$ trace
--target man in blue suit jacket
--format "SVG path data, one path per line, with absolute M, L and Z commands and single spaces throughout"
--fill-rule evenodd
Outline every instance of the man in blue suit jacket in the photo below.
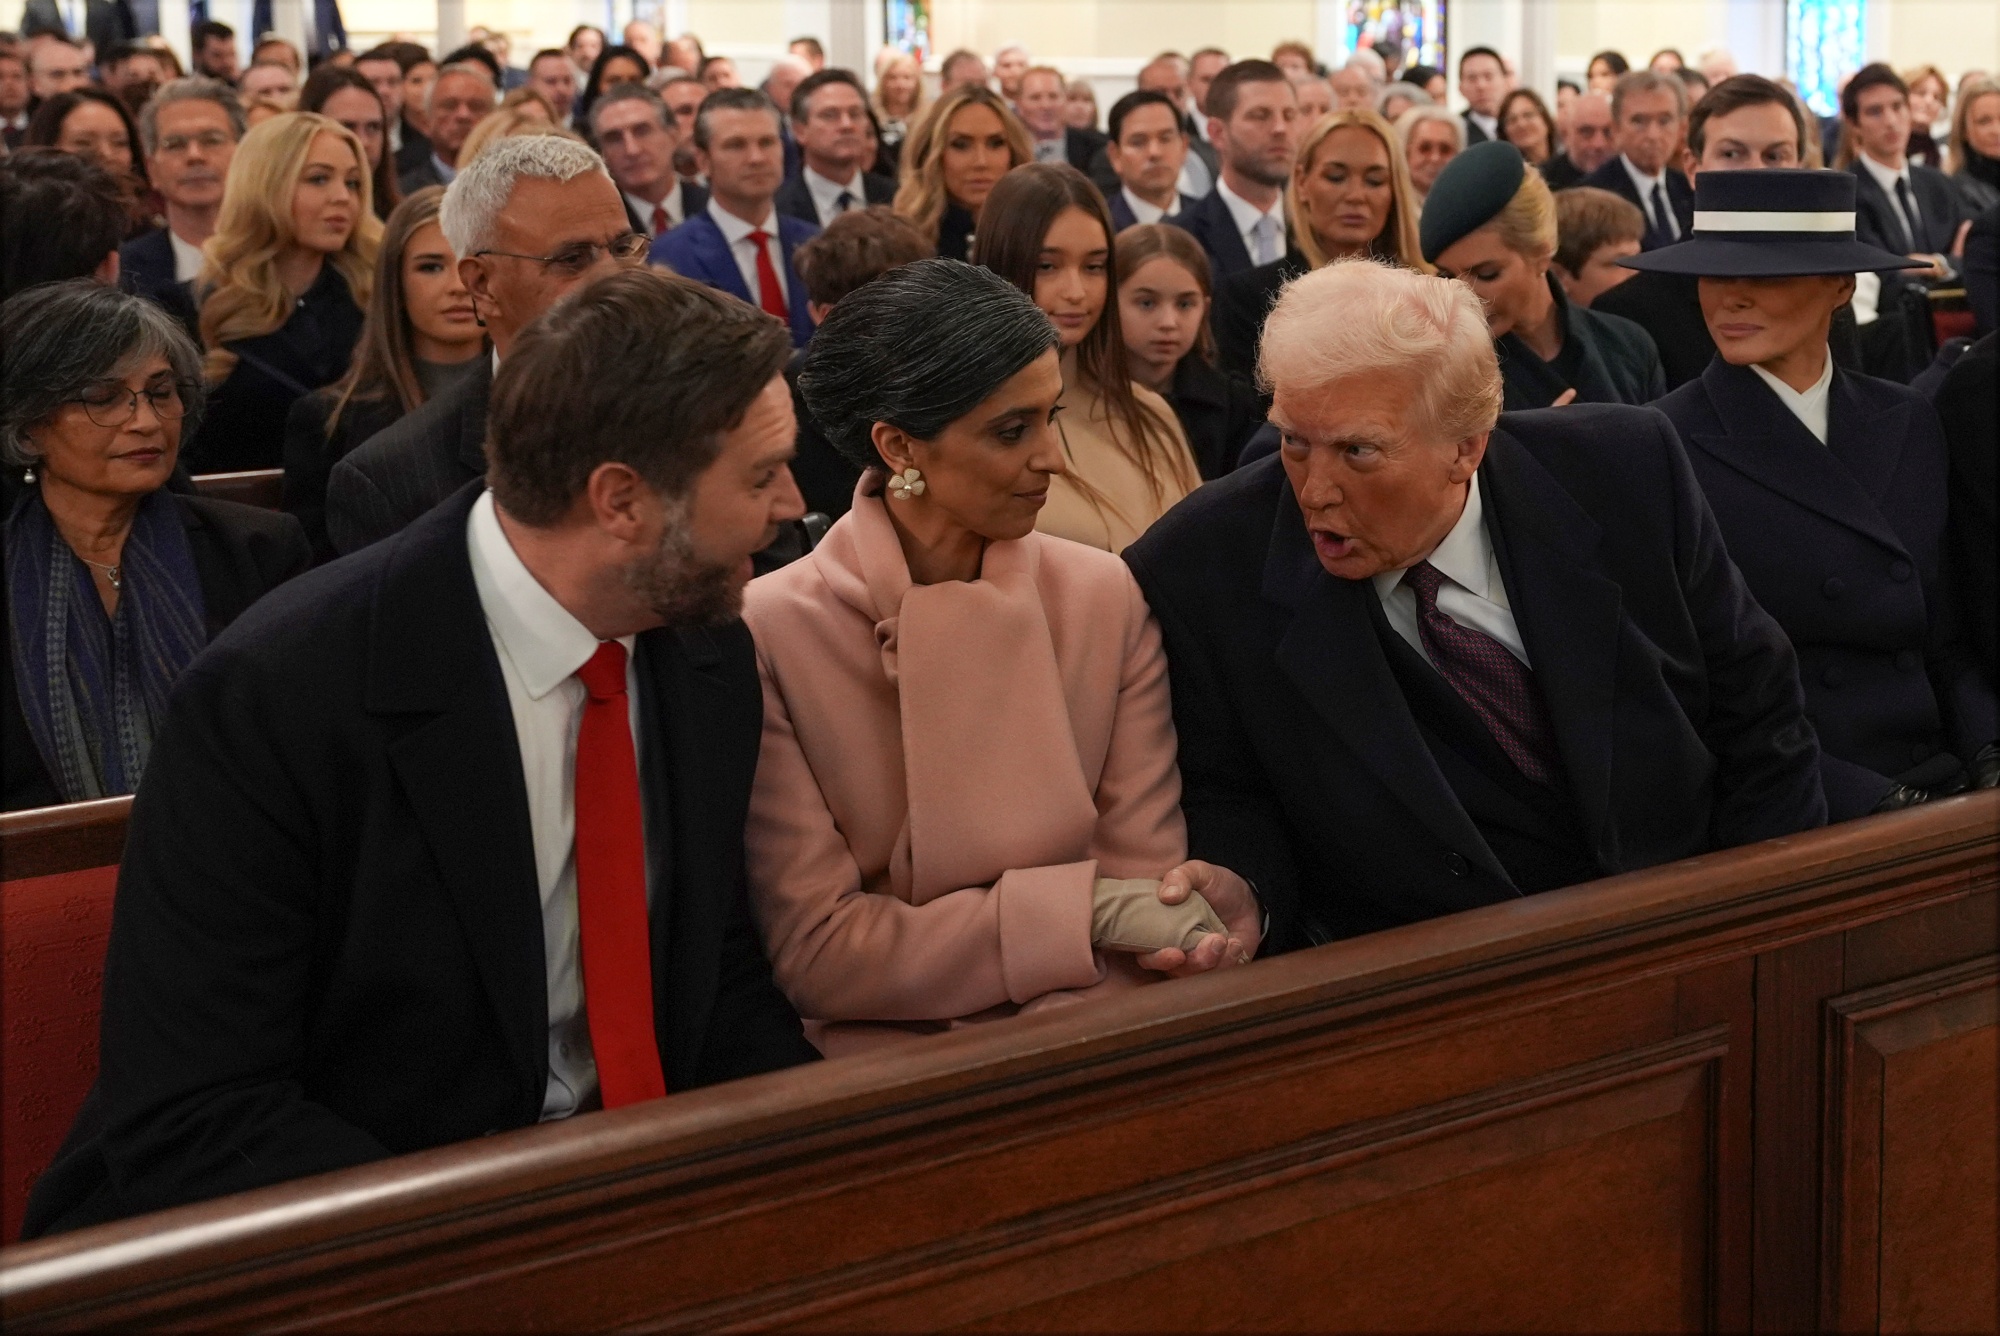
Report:
M 696 117 L 695 136 L 698 157 L 711 185 L 708 206 L 654 243 L 648 259 L 739 298 L 787 321 L 795 347 L 803 347 L 814 330 L 805 289 L 793 266 L 796 247 L 818 233 L 819 227 L 778 213 L 772 201 L 784 177 L 780 112 L 764 94 L 754 89 L 722 89 L 706 97 Z
M 1289 246 L 1282 190 L 1290 177 L 1299 130 L 1296 96 L 1282 70 L 1268 61 L 1246 60 L 1230 65 L 1216 75 L 1208 93 L 1208 135 L 1221 154 L 1222 169 L 1214 192 L 1167 221 L 1193 234 L 1210 257 L 1214 281 L 1281 259 Z
M 1176 189 L 1190 145 L 1180 110 L 1165 93 L 1142 89 L 1124 95 L 1113 106 L 1109 115 L 1110 137 L 1107 158 L 1116 180 L 1105 196 L 1115 231 L 1119 232 L 1138 224 L 1165 221 L 1193 209 L 1199 200 Z

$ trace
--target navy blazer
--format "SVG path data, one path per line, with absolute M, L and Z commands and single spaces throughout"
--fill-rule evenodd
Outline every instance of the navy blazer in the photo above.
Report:
M 722 231 L 706 210 L 694 215 L 652 244 L 648 261 L 723 291 L 756 306 L 758 301 L 750 293 Z M 807 294 L 792 261 L 797 247 L 820 231 L 817 226 L 777 212 L 776 217 L 790 311 L 790 325 L 794 347 L 804 347 L 816 329 L 810 315 Z
M 1718 357 L 1702 376 L 1658 402 L 1688 443 L 1690 457 L 1731 553 L 1757 599 L 1789 635 L 1798 655 L 1807 708 L 1821 738 L 1823 777 L 1832 819 L 1839 820 L 1870 813 L 1896 780 L 1927 788 L 1997 737 L 1995 698 L 1963 639 L 1953 607 L 1959 581 L 1943 555 L 1948 496 L 1946 447 L 1930 403 L 1907 387 L 1835 368 L 1828 401 L 1828 442 L 1823 446 L 1750 368 L 1730 366 Z
M 1646 221 L 1646 231 L 1642 239 L 1642 249 L 1651 250 L 1690 237 L 1693 229 L 1693 189 L 1682 172 L 1670 165 L 1663 172 L 1667 200 L 1680 230 L 1678 238 L 1660 232 L 1653 220 L 1651 202 L 1640 198 L 1638 190 L 1625 166 L 1622 154 L 1615 154 L 1583 179 L 1582 184 L 1609 190 L 1639 207 Z
M 1622 405 L 1574 405 L 1500 416 L 1480 470 L 1483 510 L 1516 619 L 1554 724 L 1580 834 L 1600 873 L 1609 875 L 1817 826 L 1826 819 L 1814 734 L 1805 719 L 1792 648 L 1737 574 L 1671 425 L 1653 410 Z M 1519 893 L 1443 775 L 1401 690 L 1375 625 L 1373 585 L 1334 577 L 1319 565 L 1281 459 L 1268 458 L 1201 487 L 1124 553 L 1162 629 L 1168 656 L 1192 856 L 1226 865 L 1254 882 L 1271 913 L 1280 949 L 1507 900 Z
M 682 180 L 680 184 L 680 201 L 683 220 L 706 208 L 709 197 L 707 189 L 698 183 Z M 641 217 L 634 208 L 629 198 L 621 190 L 621 200 L 624 205 L 630 227 L 633 231 L 653 236 L 649 218 Z
M 1106 203 L 1115 234 L 1137 225 L 1138 221 L 1125 198 L 1121 187 L 1105 192 Z M 1195 198 L 1185 194 L 1179 194 L 1175 214 L 1162 218 L 1162 222 L 1172 223 L 1175 218 L 1185 214 L 1199 202 Z
M 104 971 L 100 1075 L 65 1147 L 30 1197 L 27 1233 L 74 1227 L 537 1124 L 544 1103 L 549 1039 L 542 911 L 522 764 L 501 668 L 472 577 L 465 526 L 484 483 L 474 482 L 393 540 L 294 580 L 262 599 L 201 654 L 178 681 L 134 804 Z M 761 695 L 749 632 L 737 621 L 716 628 L 647 630 L 637 637 L 638 735 L 646 821 L 656 1036 L 667 1087 L 673 1092 L 815 1059 L 795 1013 L 774 986 L 749 908 L 742 838 L 761 731 Z
M 1963 200 L 1947 176 L 1937 170 L 1915 163 L 1910 164 L 1910 185 L 1920 217 L 1918 235 L 1910 239 L 1900 211 L 1871 174 L 1858 160 L 1849 170 L 1856 180 L 1856 238 L 1898 254 L 1948 254 L 1965 215 Z
M 151 300 L 175 316 L 200 345 L 199 312 L 192 294 L 191 283 L 177 280 L 175 254 L 166 228 L 162 225 L 120 245 L 120 286 L 125 291 Z
M 1254 264 L 1233 217 L 1218 190 L 1214 190 L 1167 222 L 1193 235 L 1210 258 L 1212 273 L 1212 286 L 1219 287 L 1223 278 L 1252 269 Z
M 773 199 L 773 204 L 781 215 L 803 221 L 816 227 L 820 226 L 816 205 L 801 171 L 788 177 L 780 186 Z M 888 177 L 864 171 L 860 177 L 861 197 L 853 207 L 859 207 L 892 204 L 897 184 Z

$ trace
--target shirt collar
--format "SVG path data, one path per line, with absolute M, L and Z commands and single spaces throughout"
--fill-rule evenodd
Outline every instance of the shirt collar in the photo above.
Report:
M 849 194 L 853 207 L 864 207 L 866 202 L 862 188 L 861 172 L 857 170 L 849 183 L 835 182 L 808 166 L 802 168 L 802 176 L 819 212 L 824 216 L 833 212 L 842 193 Z
M 1620 153 L 1619 159 L 1628 175 L 1639 189 L 1642 198 L 1649 198 L 1651 191 L 1656 187 L 1664 188 L 1665 169 L 1652 175 L 1644 174 L 1626 154 Z
M 1900 170 L 1892 169 L 1879 163 L 1865 153 L 1857 154 L 1858 160 L 1870 174 L 1885 193 L 1893 197 L 1895 184 L 1900 180 L 1907 181 L 1909 177 L 1909 164 L 1907 158 Z
M 1260 218 L 1270 216 L 1277 223 L 1277 236 L 1282 246 L 1287 237 L 1282 192 L 1268 211 L 1263 210 L 1236 194 L 1219 175 L 1215 189 L 1230 213 L 1239 233 L 1247 238 Z
M 1491 543 L 1483 526 L 1483 508 L 1478 475 L 1476 471 L 1468 484 L 1466 499 L 1460 517 L 1447 534 L 1424 560 L 1453 582 L 1482 599 L 1495 603 L 1489 581 Z M 1378 595 L 1385 599 L 1398 587 L 1407 572 L 1407 568 L 1377 574 L 1372 578 Z
M 664 209 L 672 226 L 684 221 L 682 209 L 680 181 L 677 176 L 668 192 L 658 202 L 659 207 Z M 625 199 L 641 221 L 649 226 L 654 203 L 627 191 Z
M 529 698 L 539 700 L 571 677 L 597 652 L 600 641 L 547 591 L 519 558 L 498 521 L 492 492 L 487 491 L 475 503 L 468 522 L 468 547 L 478 597 L 498 649 L 512 663 Z M 630 654 L 635 637 L 621 637 L 621 642 Z
M 1829 349 L 1826 355 L 1822 371 L 1815 383 L 1802 392 L 1796 390 L 1763 367 L 1753 364 L 1751 368 L 1772 390 L 1784 405 L 1822 444 L 1826 444 L 1828 427 L 1828 402 L 1834 363 Z
M 198 276 L 204 261 L 202 247 L 184 240 L 168 226 L 167 233 L 175 262 L 175 281 L 185 282 Z
M 457 169 L 447 164 L 433 152 L 431 160 L 434 168 L 442 183 L 449 185 L 455 178 L 457 174 Z
M 1137 196 L 1127 187 L 1121 185 L 1121 193 L 1136 222 L 1142 224 L 1158 223 L 1163 218 L 1175 215 Z
M 761 230 L 773 237 L 778 235 L 774 212 L 767 203 L 766 218 L 760 223 L 755 224 L 747 222 L 724 209 L 712 195 L 706 207 L 709 215 L 723 233 L 726 241 L 732 247 L 747 240 L 751 232 Z

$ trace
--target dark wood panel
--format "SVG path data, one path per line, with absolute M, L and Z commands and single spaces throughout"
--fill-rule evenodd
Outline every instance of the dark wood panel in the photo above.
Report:
M 121 861 L 132 799 L 129 795 L 87 802 L 0 814 L 0 881 L 56 874 L 117 864 Z
M 1508 1327 L 1810 1326 L 1820 1318 L 1820 1130 L 1827 1003 L 1847 991 L 1844 945 L 1872 927 L 1921 942 L 1938 932 L 1896 925 L 1992 891 L 2000 877 L 2000 794 L 1984 794 L 1491 908 L 907 1047 L 495 1137 L 0 1252 L 0 1313 L 10 1330 L 187 1325 L 452 1329 L 1204 1326 Z M 1397 1242 L 1402 1271 L 1380 1267 L 1384 1239 Z M 1898 1088 L 1932 1099 L 1917 1068 Z M 1804 1281 L 1769 1274 L 1803 1259 Z
M 2000 956 L 1989 956 L 1832 999 L 1827 1006 L 1826 1162 L 1822 1326 L 1840 1331 L 1990 1331 L 2000 1322 L 2000 1168 L 1996 1167 L 1996 1130 L 2000 1124 Z
M 196 475 L 192 479 L 197 490 L 203 495 L 273 510 L 281 509 L 283 484 L 283 469 L 268 469 Z

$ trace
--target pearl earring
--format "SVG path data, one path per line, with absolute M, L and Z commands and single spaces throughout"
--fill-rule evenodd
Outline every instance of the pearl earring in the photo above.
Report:
M 924 493 L 927 487 L 919 471 L 913 467 L 900 474 L 891 474 L 888 485 L 891 496 L 897 500 L 907 501 Z

